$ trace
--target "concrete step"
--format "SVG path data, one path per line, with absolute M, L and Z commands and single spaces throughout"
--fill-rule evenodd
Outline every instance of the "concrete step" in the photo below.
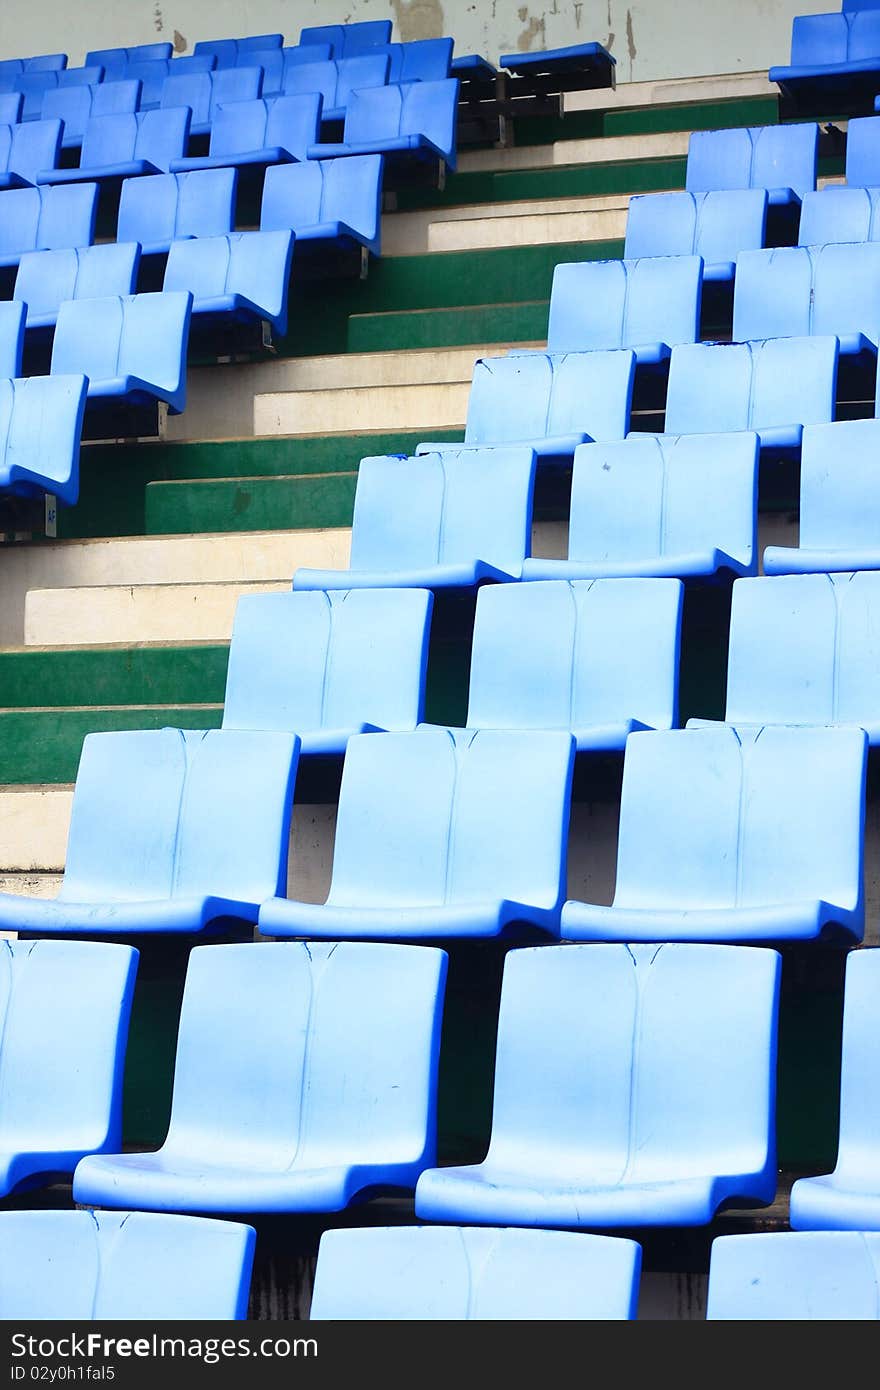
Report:
M 81 645 L 135 642 L 202 641 L 229 641 L 237 600 L 242 593 L 282 592 L 291 588 L 292 573 L 282 581 L 197 582 L 174 584 L 109 585 L 98 588 L 31 589 L 26 597 L 24 641 L 28 646 Z
M 103 644 L 99 646 L 15 647 L 0 649 L 0 709 L 36 709 L 45 706 L 50 698 L 57 707 L 217 704 L 223 702 L 229 647 L 224 643 L 209 642 L 155 643 Z
M 726 100 L 739 100 L 751 97 L 777 97 L 779 88 L 769 82 L 767 71 L 750 72 L 644 82 L 621 82 L 614 88 L 595 89 L 564 94 L 563 105 L 565 113 L 592 110 L 614 111 L 638 107 Z
M 481 348 L 468 352 L 469 364 L 459 381 L 428 385 L 420 384 L 378 387 L 359 387 L 333 390 L 297 391 L 260 394 L 254 398 L 254 430 L 257 435 L 323 433 L 377 429 L 426 430 L 425 439 L 433 429 L 464 429 L 474 360 L 488 349 Z
M 508 172 L 577 165 L 593 166 L 682 157 L 686 157 L 690 131 L 677 131 L 604 137 L 584 140 L 559 140 L 549 145 L 533 145 L 500 150 L 494 149 L 467 151 L 458 157 L 458 175 L 483 172 Z
M 304 529 L 350 527 L 358 471 L 300 476 L 278 476 L 150 483 L 146 489 L 145 521 L 147 534 L 191 533 L 205 530 L 214 532 L 263 530 L 273 527 Z
M 580 231 L 571 240 L 617 238 L 624 234 L 618 230 L 610 230 L 599 236 L 594 234 L 600 226 L 615 228 L 624 223 L 629 196 L 617 194 L 607 196 L 551 199 L 453 206 L 386 215 L 383 219 L 382 242 L 384 257 L 403 257 L 458 250 L 523 244 L 513 239 L 513 228 L 521 219 L 538 218 L 550 214 L 578 215 Z M 511 241 L 490 241 L 483 224 L 490 221 L 501 226 L 509 220 L 511 224 Z M 468 231 L 453 233 L 449 224 L 468 223 Z M 458 245 L 454 240 L 457 234 L 462 239 Z M 533 244 L 542 240 L 536 236 Z

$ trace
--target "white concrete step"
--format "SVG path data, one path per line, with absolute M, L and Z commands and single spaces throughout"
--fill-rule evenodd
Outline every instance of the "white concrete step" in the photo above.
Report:
M 243 593 L 281 592 L 290 589 L 292 575 L 282 582 L 172 584 L 31 590 L 26 597 L 24 638 L 27 646 L 101 645 L 131 641 L 140 643 L 188 640 L 229 640 L 237 601 Z
M 591 165 L 682 156 L 687 154 L 690 131 L 681 131 L 562 140 L 545 145 L 525 146 L 502 150 L 491 149 L 466 152 L 458 158 L 459 172 L 497 172 L 577 165 Z
M 656 81 L 619 83 L 615 89 L 603 88 L 563 94 L 563 108 L 565 112 L 596 110 L 619 110 L 650 105 L 674 105 L 761 96 L 778 96 L 778 88 L 769 82 L 767 71 L 752 72 Z
M 594 239 L 600 235 L 598 228 L 603 225 L 602 215 L 615 214 L 625 220 L 630 195 L 611 195 L 463 205 L 388 214 L 383 218 L 382 234 L 383 255 L 413 255 L 452 249 L 471 249 L 464 232 L 460 233 L 462 243 L 454 245 L 446 240 L 454 234 L 447 227 L 451 223 L 481 224 L 489 220 L 496 220 L 500 223 L 550 214 L 581 214 L 587 234 L 582 239 Z M 472 231 L 477 239 L 485 234 L 475 226 Z M 496 244 L 521 244 L 513 240 Z M 607 226 L 617 225 L 616 221 L 609 220 Z
M 257 436 L 326 434 L 384 430 L 426 430 L 426 439 L 432 430 L 458 428 L 463 429 L 466 417 L 473 362 L 465 378 L 461 382 L 439 384 L 349 388 L 330 391 L 319 390 L 259 394 L 254 399 L 254 432 Z

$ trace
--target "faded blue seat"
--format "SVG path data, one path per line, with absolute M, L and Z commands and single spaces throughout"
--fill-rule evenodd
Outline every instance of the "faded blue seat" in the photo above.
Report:
M 766 233 L 767 193 L 765 189 L 738 189 L 700 193 L 678 192 L 649 194 L 630 198 L 626 229 L 625 253 L 626 259 L 694 255 L 703 257 L 703 279 L 709 281 L 733 281 L 737 256 L 742 250 L 763 248 Z
M 510 352 L 504 357 L 479 358 L 475 364 L 468 403 L 464 445 L 479 447 L 503 444 L 527 444 L 541 458 L 568 459 L 580 444 L 594 440 L 623 439 L 629 427 L 636 358 L 632 349 L 570 353 Z M 457 445 L 421 443 L 416 453 L 457 449 Z
M 134 80 L 119 80 L 92 86 L 61 87 L 47 90 L 42 97 L 41 114 L 44 119 L 58 118 L 64 122 L 62 149 L 76 148 L 81 145 L 87 124 L 92 116 L 99 116 L 134 113 L 138 110 L 141 84 Z
M 485 729 L 568 729 L 575 735 L 577 750 L 623 749 L 628 734 L 635 729 L 675 727 L 678 721 L 678 673 L 683 587 L 679 580 L 605 579 L 596 581 L 558 582 L 485 586 L 478 592 L 472 647 L 467 727 Z
M 332 60 L 332 46 L 328 43 L 311 45 L 247 50 L 237 55 L 234 66 L 259 65 L 263 70 L 262 95 L 267 98 L 279 96 L 285 91 L 285 77 L 290 69 L 300 63 L 317 63 Z
M 530 926 L 556 936 L 565 887 L 574 741 L 567 731 L 460 730 L 423 725 L 413 732 L 357 735 L 348 741 L 340 788 L 331 885 L 324 905 L 275 896 L 260 907 L 259 930 L 272 937 L 396 939 L 496 938 Z
M 22 105 L 22 96 L 20 92 L 12 91 L 8 92 L 0 92 L 0 126 L 11 126 L 19 123 Z
M 238 38 L 226 38 L 215 40 L 199 40 L 194 46 L 194 56 L 212 56 L 215 60 L 215 65 L 218 70 L 235 67 L 239 59 L 261 50 L 280 50 L 283 43 L 283 36 L 279 32 Z
M 458 100 L 458 79 L 450 78 L 436 82 L 415 82 L 351 91 L 346 111 L 342 141 L 337 144 L 315 144 L 307 150 L 310 160 L 370 153 L 380 153 L 421 160 L 439 159 L 452 172 L 456 166 L 456 143 Z
M 51 367 L 52 374 L 85 374 L 89 379 L 89 397 L 120 397 L 134 405 L 164 400 L 172 414 L 183 411 L 186 398 L 186 358 L 193 298 L 189 293 L 154 293 L 65 301 L 59 308 L 52 350 Z
M 0 1318 L 20 1320 L 224 1320 L 246 1318 L 255 1242 L 255 1230 L 240 1222 L 153 1213 L 82 1210 L 4 1211 L 0 1215 Z
M 10 80 L 23 73 L 33 71 L 66 69 L 68 61 L 68 55 L 64 53 L 55 53 L 32 56 L 25 58 L 16 58 L 0 60 L 0 84 Z
M 326 241 L 338 246 L 363 246 L 378 255 L 380 251 L 383 155 L 366 155 L 342 160 L 312 161 L 274 165 L 267 168 L 263 187 L 260 226 L 264 231 L 292 228 L 297 242 Z
M 698 341 L 703 273 L 703 258 L 694 254 L 633 260 L 591 261 L 557 265 L 554 271 L 550 301 L 547 352 L 579 352 L 595 350 L 633 349 L 638 363 L 656 363 L 668 358 L 671 345 Z
M 94 237 L 99 185 L 85 183 L 68 186 L 13 189 L 0 194 L 0 267 L 16 266 L 24 253 L 92 245 Z
M 238 174 L 233 168 L 216 168 L 181 174 L 168 174 L 125 180 L 121 189 L 116 237 L 120 241 L 134 240 L 140 243 L 144 255 L 167 253 L 172 243 L 194 237 L 217 237 L 233 231 Z
M 283 889 L 286 879 L 289 825 L 299 746 L 296 736 L 285 732 L 163 730 L 93 733 L 85 737 L 75 788 L 64 879 L 56 899 L 40 899 L 0 893 L 0 919 L 4 928 L 49 933 L 121 934 L 204 931 L 256 920 L 258 904 Z
M 279 336 L 287 331 L 288 291 L 295 235 L 289 230 L 231 233 L 223 236 L 191 238 L 173 242 L 169 250 L 163 284 L 164 292 L 190 291 L 193 297 L 192 312 L 194 316 L 220 315 L 240 322 L 267 321 Z
M 119 179 L 169 171 L 169 165 L 184 153 L 189 135 L 190 113 L 187 107 L 89 117 L 83 136 L 80 167 L 57 169 L 44 164 L 34 181 L 40 184 L 79 182 L 87 180 Z
M 302 27 L 300 35 L 299 46 L 315 44 L 331 44 L 333 58 L 347 58 L 380 45 L 387 45 L 391 41 L 392 21 L 385 19 L 344 24 Z
M 665 429 L 669 434 L 757 431 L 762 448 L 799 449 L 804 425 L 831 421 L 835 414 L 838 356 L 836 337 L 787 338 L 729 344 L 721 343 L 682 345 L 672 349 L 666 404 Z
M 182 75 L 170 75 L 164 81 L 159 105 L 162 109 L 184 107 L 189 107 L 191 111 L 190 135 L 209 135 L 219 105 L 260 99 L 262 87 L 262 69 L 256 66 L 241 68 L 233 68 Z
M 333 571 L 299 568 L 294 575 L 293 589 L 447 588 L 471 587 L 486 580 L 518 579 L 530 547 L 535 456 L 530 447 L 497 448 L 430 454 L 411 459 L 396 456 L 372 457 L 361 461 L 358 473 L 351 538 L 350 569 Z
M 65 300 L 90 299 L 109 295 L 126 296 L 134 295 L 140 258 L 140 246 L 136 242 L 108 243 L 88 247 L 29 252 L 21 257 L 12 297 L 26 305 L 26 330 L 54 328 L 60 306 Z
M 321 1238 L 309 1320 L 492 1320 L 628 1320 L 636 1317 L 642 1248 L 634 1241 L 573 1232 L 404 1226 L 325 1231 Z
M 20 302 L 14 301 L 0 301 L 0 380 L 20 377 L 24 340 L 26 306 Z
M 818 335 L 837 336 L 841 354 L 853 354 L 869 350 L 876 353 L 880 334 L 880 244 L 869 243 L 790 247 L 743 252 L 738 258 L 734 296 L 733 337 L 735 341 Z
M 798 241 L 801 246 L 820 246 L 835 242 L 872 242 L 880 240 L 880 188 L 829 186 L 822 190 L 805 195 L 801 209 Z
M 149 110 L 159 108 L 165 80 L 170 75 L 180 78 L 191 75 L 212 72 L 216 61 L 210 53 L 166 60 L 158 59 L 128 62 L 123 74 L 127 80 L 137 80 L 141 87 L 139 110 Z
M 763 566 L 766 574 L 813 573 L 880 569 L 880 479 L 877 468 L 877 451 L 880 446 L 880 420 L 856 420 L 806 428 L 804 432 L 800 479 L 799 546 L 765 548 Z
M 3 442 L 0 458 L 0 491 L 20 495 L 53 494 L 61 503 L 72 505 L 78 500 L 80 439 L 88 384 L 84 376 L 55 377 L 33 376 L 25 379 L 0 379 L 0 438 Z
M 864 929 L 863 866 L 867 737 L 862 729 L 776 726 L 753 727 L 716 724 L 676 731 L 632 734 L 627 741 L 623 777 L 615 896 L 612 907 L 569 900 L 562 910 L 562 936 L 578 941 L 818 941 L 845 933 L 859 941 Z
M 40 1186 L 71 1174 L 81 1156 L 100 1151 L 114 1151 L 121 1142 L 122 1093 L 126 1043 L 138 955 L 130 946 L 109 943 L 5 940 L 0 941 L 0 1064 L 3 1074 L 3 1121 L 0 1145 L 0 1195 L 6 1196 L 17 1189 Z
M 508 953 L 504 966 L 496 1056 L 492 1135 L 486 1159 L 479 1165 L 428 1169 L 416 1187 L 416 1216 L 424 1220 L 486 1225 L 601 1227 L 706 1225 L 725 1202 L 768 1203 L 776 1190 L 774 1119 L 780 956 L 768 949 L 649 944 L 540 947 Z M 667 735 L 633 735 L 642 740 Z
M 159 1152 L 119 1154 L 79 1166 L 75 1175 L 74 1200 L 103 1206 L 200 1212 L 339 1211 L 363 1194 L 387 1188 L 412 1189 L 420 1172 L 435 1160 L 437 1071 L 446 970 L 446 953 L 429 947 L 336 942 L 222 945 L 194 949 L 190 954 L 180 1020 L 169 1134 Z M 260 1057 L 258 1068 L 243 1061 Z
M 758 436 L 753 432 L 741 431 L 728 434 L 665 436 L 632 433 L 625 441 L 581 445 L 574 454 L 567 560 L 534 557 L 523 562 L 522 579 L 589 579 L 607 577 L 708 577 L 723 571 L 744 575 L 757 570 Z
M 595 42 L 546 50 L 528 50 L 500 55 L 499 66 L 520 77 L 532 80 L 554 76 L 567 81 L 552 90 L 566 90 L 608 86 L 613 86 L 616 60 L 603 45 Z
M 389 58 L 385 52 L 380 51 L 335 61 L 290 64 L 284 76 L 284 95 L 320 93 L 322 97 L 322 120 L 327 121 L 344 121 L 352 91 L 364 88 L 384 86 L 388 80 Z
M 877 1291 L 880 1284 L 880 1236 L 856 1231 L 818 1231 L 814 1232 L 762 1232 L 716 1238 L 712 1245 L 706 1319 L 711 1320 L 783 1321 L 878 1320 L 880 1313 Z
M 454 42 L 451 37 L 438 37 L 398 43 L 390 43 L 369 52 L 386 53 L 389 59 L 388 82 L 394 84 L 416 81 L 433 81 L 447 79 L 450 75 Z
M 86 53 L 85 60 L 86 65 L 98 64 L 104 68 L 104 81 L 116 80 L 124 74 L 124 70 L 132 63 L 139 63 L 157 60 L 170 60 L 173 56 L 173 45 L 169 42 L 156 42 L 126 47 L 121 47 L 92 50 Z
M 302 754 L 342 754 L 352 734 L 381 730 L 411 730 L 423 719 L 429 634 L 433 597 L 426 589 L 258 594 L 238 599 L 227 670 L 223 729 L 282 729 L 299 734 Z
M 768 77 L 793 104 L 815 109 L 818 103 L 826 109 L 838 110 L 836 103 L 842 103 L 842 110 L 850 110 L 855 98 L 873 96 L 880 84 L 880 10 L 867 9 L 860 13 L 834 13 L 801 15 L 793 18 L 790 65 L 770 67 Z
M 852 118 L 847 125 L 846 156 L 846 184 L 850 187 L 877 188 L 880 184 L 880 116 Z M 878 43 L 878 59 L 880 59 L 880 43 Z M 880 39 L 880 24 L 878 24 L 878 39 Z M 878 75 L 880 75 L 880 62 L 878 62 Z
M 317 93 L 249 102 L 235 102 L 218 108 L 211 129 L 208 155 L 175 158 L 171 163 L 171 172 L 184 172 L 201 169 L 233 166 L 270 165 L 303 159 L 319 131 L 321 115 L 321 98 Z
M 62 123 L 58 118 L 11 125 L 0 126 L 0 190 L 38 184 L 40 180 L 37 175 L 44 170 L 55 170 L 61 153 Z
M 844 997 L 838 1161 L 832 1174 L 798 1179 L 791 1189 L 790 1222 L 794 1230 L 829 1230 L 874 1231 L 880 1229 L 880 1181 L 878 1177 L 878 1155 L 880 1151 L 880 1108 L 878 1104 L 876 1053 L 876 1024 L 880 994 L 880 951 L 858 950 L 847 957 Z
M 102 69 L 96 66 L 73 69 L 28 71 L 13 80 L 12 89 L 23 97 L 19 120 L 34 121 L 53 112 L 42 113 L 43 100 L 49 92 L 64 91 L 74 91 L 82 87 L 102 83 Z
M 685 189 L 692 192 L 750 188 L 766 188 L 770 205 L 797 202 L 816 186 L 818 147 L 818 125 L 813 123 L 692 132 L 690 136 Z

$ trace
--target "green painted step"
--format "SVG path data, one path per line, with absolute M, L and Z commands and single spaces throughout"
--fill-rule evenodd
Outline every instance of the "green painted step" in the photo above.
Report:
M 496 342 L 522 343 L 546 340 L 549 309 L 549 300 L 540 300 L 534 303 L 426 310 L 411 310 L 377 314 L 351 316 L 349 320 L 348 344 L 351 352 L 453 347 Z
M 228 643 L 195 642 L 163 645 L 63 647 L 25 647 L 0 650 L 0 709 L 64 705 L 69 707 L 106 706 L 217 704 L 223 702 L 228 655 Z
M 350 527 L 352 519 L 357 471 L 294 477 L 263 477 L 244 480 L 238 478 L 150 483 L 146 489 L 146 534 L 188 534 L 198 532 L 268 531 Z
M 75 781 L 83 739 L 89 733 L 95 731 L 153 729 L 167 726 L 198 729 L 219 727 L 222 717 L 222 704 L 175 705 L 171 706 L 149 706 L 66 708 L 44 708 L 0 710 L 0 782 L 7 784 L 69 783 Z
M 778 98 L 772 95 L 746 98 L 621 109 L 605 112 L 603 132 L 604 136 L 615 136 L 770 125 L 779 122 Z

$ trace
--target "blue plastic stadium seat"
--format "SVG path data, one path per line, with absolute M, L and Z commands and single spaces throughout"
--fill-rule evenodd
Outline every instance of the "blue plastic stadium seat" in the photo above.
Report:
M 416 1215 L 425 1220 L 489 1225 L 603 1227 L 707 1224 L 725 1201 L 771 1202 L 777 1185 L 773 1131 L 780 957 L 772 950 L 722 946 L 622 945 L 549 946 L 510 952 L 505 960 L 497 1042 L 492 1136 L 486 1160 L 478 1165 L 427 1170 L 416 1187 Z
M 169 42 L 158 42 L 133 46 L 93 50 L 86 53 L 85 60 L 86 65 L 96 64 L 104 67 L 104 81 L 116 80 L 124 74 L 124 70 L 132 63 L 140 63 L 155 60 L 170 60 L 173 56 L 173 45 Z
M 193 52 L 197 56 L 213 56 L 217 70 L 235 67 L 239 58 L 257 51 L 268 50 L 280 50 L 283 44 L 283 36 L 279 32 L 238 38 L 225 38 L 217 40 L 203 40 L 196 42 Z
M 126 1043 L 138 953 L 128 946 L 108 943 L 29 941 L 0 940 L 0 1063 L 3 1075 L 3 1144 L 0 1153 L 0 1195 L 6 1196 L 22 1185 L 37 1186 L 72 1173 L 79 1159 L 90 1153 L 116 1150 L 121 1140 L 122 1088 Z
M 743 252 L 738 259 L 734 298 L 733 337 L 735 341 L 816 335 L 837 336 L 841 354 L 876 351 L 880 334 L 880 243 L 790 247 Z
M 357 735 L 348 741 L 340 791 L 331 886 L 324 905 L 277 897 L 261 905 L 259 931 L 275 937 L 397 939 L 496 938 L 528 925 L 556 936 L 565 887 L 574 740 L 567 731 L 460 730 L 423 725 L 413 732 Z
M 390 19 L 341 24 L 302 27 L 299 44 L 331 44 L 332 56 L 337 59 L 350 57 L 380 45 L 391 43 L 392 23 Z
M 140 246 L 136 242 L 108 243 L 84 248 L 29 252 L 21 257 L 12 297 L 26 305 L 26 330 L 54 328 L 60 306 L 65 300 L 88 299 L 110 295 L 127 296 L 134 294 L 140 257 Z
M 292 64 L 285 73 L 283 90 L 286 95 L 320 93 L 322 97 L 322 120 L 327 121 L 344 121 L 351 93 L 362 88 L 383 87 L 388 80 L 389 56 L 380 51 L 337 61 Z
M 428 454 L 411 460 L 397 456 L 373 457 L 360 461 L 351 536 L 350 568 L 346 570 L 297 569 L 293 589 L 448 588 L 471 587 L 486 580 L 518 579 L 530 547 L 535 456 L 529 446 Z
M 654 733 L 635 733 L 626 741 L 615 895 L 612 907 L 569 901 L 562 910 L 562 936 L 578 941 L 815 941 L 844 933 L 861 940 L 864 925 L 863 874 L 864 809 L 867 739 L 863 729 L 773 726 L 736 728 L 728 724 Z
M 304 160 L 320 128 L 321 98 L 316 93 L 296 96 L 284 96 L 273 99 L 231 103 L 218 109 L 211 129 L 208 156 L 179 157 L 171 161 L 171 172 L 180 172 L 219 167 L 261 165 L 266 166 L 296 160 Z
M 798 1179 L 791 1189 L 790 1222 L 794 1230 L 828 1230 L 877 1231 L 880 1227 L 880 1181 L 878 1177 L 878 1156 L 880 1152 L 880 1113 L 876 1075 L 876 1024 L 880 994 L 880 951 L 860 950 L 849 954 L 847 961 L 844 997 L 838 1161 L 832 1174 Z
M 87 124 L 91 117 L 137 112 L 139 103 L 140 83 L 134 80 L 122 80 L 95 85 L 51 89 L 45 92 L 42 99 L 41 114 L 44 119 L 58 118 L 63 121 L 62 149 L 76 148 L 81 145 Z
M 634 1241 L 572 1232 L 410 1226 L 326 1231 L 321 1238 L 309 1320 L 517 1320 L 628 1320 L 636 1317 L 642 1248 Z
M 703 258 L 694 254 L 633 260 L 593 261 L 556 265 L 550 299 L 547 352 L 576 352 L 630 348 L 635 352 L 637 363 L 656 363 L 668 357 L 672 345 L 698 341 L 703 273 Z
M 80 1165 L 75 1175 L 74 1200 L 102 1206 L 199 1212 L 340 1211 L 365 1192 L 384 1187 L 412 1189 L 420 1172 L 435 1160 L 437 1067 L 446 970 L 446 953 L 430 947 L 336 942 L 222 945 L 199 948 L 191 952 L 181 1011 L 170 1125 L 164 1145 L 155 1153 L 120 1154 Z
M 286 730 L 299 734 L 302 754 L 342 754 L 352 734 L 381 730 L 411 730 L 423 719 L 429 631 L 434 596 L 423 589 L 319 593 L 281 593 L 244 596 L 238 599 L 227 673 L 223 728 Z
M 757 567 L 758 436 L 751 431 L 738 431 L 729 434 L 666 436 L 632 434 L 624 441 L 581 445 L 574 455 L 567 559 L 528 558 L 523 564 L 523 580 L 586 579 L 609 577 L 708 577 L 724 571 L 734 574 L 753 574 Z
M 736 258 L 741 251 L 763 247 L 766 233 L 767 193 L 765 189 L 739 189 L 701 193 L 678 192 L 650 194 L 631 198 L 627 218 L 625 252 L 627 258 L 682 256 L 703 256 L 703 279 L 710 281 L 728 281 L 734 279 Z
M 800 523 L 798 547 L 766 547 L 764 554 L 764 569 L 767 574 L 810 573 L 880 569 L 880 479 L 877 468 L 877 451 L 880 446 L 880 420 L 841 421 L 829 426 L 812 426 L 804 431 L 800 485 Z
M 21 373 L 22 354 L 23 350 L 26 312 L 26 305 L 16 301 L 0 301 L 0 380 L 19 377 Z
M 75 69 L 28 71 L 14 79 L 12 85 L 14 91 L 22 95 L 20 121 L 39 120 L 42 114 L 50 115 L 55 113 L 42 113 L 42 103 L 48 92 L 76 90 L 81 87 L 102 84 L 102 70 L 98 65 Z
M 0 490 L 18 495 L 54 494 L 61 503 L 73 505 L 78 499 L 80 442 L 87 387 L 84 376 L 56 377 L 34 376 L 26 379 L 0 379 L 0 439 L 3 443 L 0 459 Z
M 880 188 L 829 186 L 823 190 L 805 195 L 801 209 L 798 241 L 800 246 L 821 246 L 833 242 L 872 242 L 880 240 Z
M 120 241 L 134 240 L 140 243 L 144 255 L 167 253 L 172 243 L 194 237 L 217 237 L 233 231 L 238 172 L 231 168 L 217 168 L 181 174 L 158 175 L 124 181 L 121 190 L 116 237 Z
M 0 916 L 4 929 L 96 934 L 193 932 L 256 920 L 258 904 L 282 890 L 286 876 L 291 799 L 299 746 L 295 735 L 282 732 L 160 730 L 90 734 L 85 739 L 75 788 L 64 880 L 55 900 L 0 894 Z
M 169 250 L 163 285 L 165 292 L 190 291 L 193 296 L 193 316 L 217 315 L 243 322 L 267 321 L 279 336 L 287 331 L 288 291 L 295 235 L 289 231 L 231 233 L 223 236 L 194 238 L 173 242 Z
M 297 242 L 322 241 L 339 246 L 364 246 L 375 254 L 380 254 L 383 155 L 366 155 L 342 160 L 310 161 L 270 166 L 266 171 L 262 199 L 260 226 L 264 231 L 292 228 Z
M 832 421 L 835 412 L 838 357 L 838 343 L 835 337 L 773 339 L 762 342 L 681 345 L 672 349 L 666 404 L 665 429 L 670 434 L 704 433 L 755 430 L 763 448 L 799 449 L 804 425 Z
M 9 92 L 0 92 L 0 126 L 12 126 L 19 123 L 22 105 L 22 96 L 20 92 L 13 91 Z
M 814 109 L 820 104 L 825 109 L 839 110 L 835 103 L 841 102 L 843 111 L 850 110 L 854 99 L 874 95 L 880 85 L 880 11 L 868 9 L 860 13 L 831 13 L 796 16 L 792 22 L 791 65 L 771 67 L 768 76 L 792 103 Z
M 502 444 L 527 444 L 540 458 L 569 459 L 581 443 L 597 440 L 623 439 L 629 427 L 636 358 L 631 349 L 573 353 L 510 352 L 506 356 L 478 359 L 475 364 L 468 404 L 464 444 L 477 447 Z M 421 443 L 416 453 L 458 449 L 457 445 Z
M 850 119 L 847 128 L 846 155 L 846 183 L 849 187 L 876 188 L 880 185 L 880 115 Z M 880 24 L 878 24 L 878 39 L 880 39 Z M 880 44 L 878 44 L 878 58 L 880 58 Z M 880 63 L 878 63 L 878 77 L 880 77 Z
M 285 91 L 285 78 L 290 69 L 300 63 L 318 63 L 332 60 L 331 44 L 315 45 L 306 46 L 248 50 L 238 54 L 234 66 L 259 65 L 263 70 L 262 96 L 268 98 L 280 95 Z
M 261 98 L 262 82 L 262 69 L 255 66 L 241 68 L 233 68 L 182 75 L 171 75 L 164 80 L 159 106 L 164 109 L 188 106 L 191 111 L 190 135 L 209 135 L 219 105 L 253 100 Z
M 0 190 L 32 185 L 42 181 L 38 177 L 40 170 L 55 170 L 61 153 L 62 123 L 58 118 L 0 127 Z
M 550 75 L 579 76 L 579 80 L 565 85 L 583 88 L 614 85 L 614 75 L 616 60 L 602 44 L 592 42 L 583 44 L 541 51 L 529 50 L 501 55 L 499 65 L 507 71 L 526 78 L 536 78 Z
M 164 400 L 172 413 L 180 413 L 186 405 L 186 358 L 193 298 L 189 293 L 153 293 L 66 301 L 59 307 L 51 359 L 52 374 L 85 374 L 89 379 L 89 397 L 120 397 L 135 405 Z
M 140 110 L 151 110 L 159 107 L 166 78 L 171 75 L 180 78 L 196 74 L 213 72 L 215 62 L 214 56 L 209 53 L 168 60 L 131 61 L 125 68 L 125 77 L 129 80 L 137 80 L 141 83 Z
M 685 188 L 692 192 L 749 188 L 766 188 L 771 205 L 796 202 L 816 187 L 818 147 L 818 124 L 809 123 L 693 132 L 690 137 Z
M 712 1243 L 706 1319 L 764 1321 L 799 1320 L 879 1320 L 880 1308 L 877 1291 L 880 1284 L 880 1236 L 854 1231 L 820 1231 L 812 1232 L 768 1232 L 720 1237 Z
M 447 79 L 450 75 L 454 42 L 449 36 L 398 43 L 390 43 L 370 52 L 385 53 L 389 59 L 388 82 L 394 84 L 416 81 L 433 81 Z
M 189 135 L 190 113 L 188 107 L 90 117 L 83 133 L 80 167 L 60 169 L 44 164 L 34 181 L 41 184 L 124 178 L 169 171 L 169 165 L 183 155 Z
M 678 668 L 683 587 L 678 580 L 606 579 L 596 581 L 558 582 L 488 586 L 479 590 L 474 627 L 467 727 L 485 729 L 567 728 L 575 735 L 577 750 L 623 749 L 627 735 L 635 729 L 675 727 L 678 714 Z
M 22 59 L 18 58 L 0 60 L 0 81 L 14 78 L 24 72 L 47 70 L 61 70 L 67 67 L 68 55 L 63 53 L 54 53 L 34 56 Z
M 11 190 L 0 195 L 0 267 L 11 267 L 17 265 L 22 255 L 31 251 L 60 249 L 64 247 L 91 245 L 94 239 L 98 192 L 98 184 L 81 184 L 65 188 L 46 187 Z
M 436 82 L 417 82 L 356 90 L 351 93 L 346 110 L 342 142 L 338 144 L 316 144 L 309 148 L 308 157 L 318 159 L 376 152 L 424 160 L 440 159 L 451 172 L 456 166 L 456 143 L 459 79 L 450 78 Z

